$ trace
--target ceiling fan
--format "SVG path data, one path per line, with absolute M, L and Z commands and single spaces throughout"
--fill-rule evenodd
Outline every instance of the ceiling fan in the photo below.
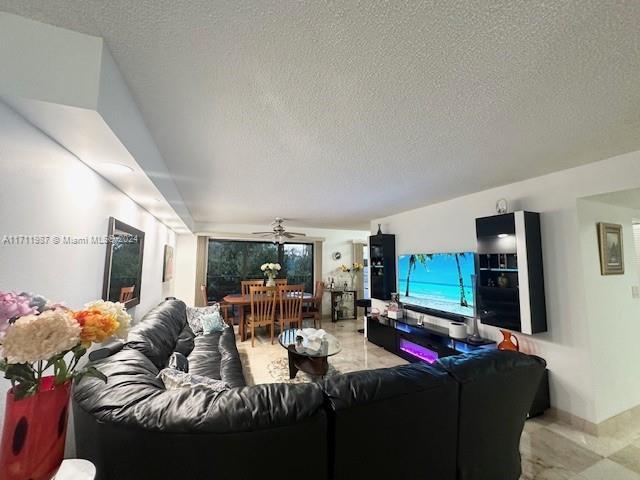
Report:
M 273 242 L 274 243 L 283 244 L 288 239 L 307 235 L 304 233 L 288 232 L 283 224 L 285 219 L 278 217 L 277 216 L 271 224 L 273 228 L 271 232 L 252 232 L 252 235 L 257 235 L 263 237 L 271 237 Z

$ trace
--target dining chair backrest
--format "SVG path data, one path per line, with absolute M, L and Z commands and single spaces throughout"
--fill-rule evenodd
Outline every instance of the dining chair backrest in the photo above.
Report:
M 120 303 L 124 303 L 133 298 L 135 288 L 135 284 L 134 286 L 126 287 L 121 287 L 120 291 L 119 300 Z
M 259 323 L 272 322 L 274 318 L 276 299 L 277 298 L 272 288 L 261 286 L 252 286 L 250 289 L 250 301 L 252 322 Z
M 314 301 L 322 301 L 324 292 L 324 283 L 321 281 L 316 281 L 315 284 L 315 288 Z
M 259 279 L 256 279 L 252 280 L 245 280 L 241 281 L 241 291 L 242 295 L 249 295 L 251 286 L 252 287 L 260 287 L 264 285 L 264 281 Z
M 302 315 L 302 310 L 304 289 L 304 285 L 284 285 L 278 286 L 278 295 L 280 303 L 280 316 L 284 319 L 301 319 Z
M 275 279 L 275 285 L 277 286 L 288 285 L 288 279 L 284 278 L 286 279 Z

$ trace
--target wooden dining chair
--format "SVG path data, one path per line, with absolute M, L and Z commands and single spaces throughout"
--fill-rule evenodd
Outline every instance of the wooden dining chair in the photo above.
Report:
M 203 301 L 203 306 L 210 306 L 216 303 L 220 304 L 220 313 L 222 314 L 223 318 L 228 325 L 234 325 L 235 314 L 229 312 L 232 310 L 232 306 L 222 301 L 208 300 L 208 296 L 207 292 L 206 285 L 202 284 L 200 285 L 201 299 L 202 303 Z
M 241 294 L 244 295 L 249 295 L 250 293 L 250 288 L 253 287 L 259 287 L 264 286 L 264 280 L 256 279 L 252 280 L 245 280 L 241 281 Z
M 288 284 L 288 279 L 275 279 L 275 283 L 276 287 L 283 286 L 289 285 Z
M 289 326 L 295 324 L 298 328 L 302 328 L 302 308 L 304 289 L 304 285 L 282 285 L 278 286 L 279 310 L 278 319 L 281 332 L 288 328 L 294 328 Z M 285 328 L 285 323 L 288 326 Z
M 273 345 L 274 337 L 275 309 L 277 296 L 273 294 L 273 289 L 262 286 L 252 286 L 250 289 L 250 303 L 251 311 L 250 315 L 246 316 L 247 327 L 250 327 L 253 348 L 255 344 L 255 327 L 265 326 L 270 327 L 271 339 Z
M 121 287 L 120 292 L 119 298 L 119 302 L 124 304 L 126 302 L 132 299 L 134 295 L 135 285 L 128 287 Z
M 322 303 L 324 291 L 324 283 L 321 281 L 315 281 L 315 293 L 313 297 L 310 301 L 304 301 L 305 305 L 302 312 L 303 319 L 313 318 L 314 324 L 314 328 L 322 328 Z

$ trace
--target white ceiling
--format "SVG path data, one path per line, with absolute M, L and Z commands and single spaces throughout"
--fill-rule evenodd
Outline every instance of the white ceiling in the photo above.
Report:
M 141 110 L 195 223 L 219 222 L 267 224 L 275 215 L 288 218 L 291 225 L 325 227 L 363 227 L 370 219 L 622 153 L 640 149 L 640 2 L 588 1 L 349 2 L 162 0 L 0 0 L 1 10 L 105 38 Z

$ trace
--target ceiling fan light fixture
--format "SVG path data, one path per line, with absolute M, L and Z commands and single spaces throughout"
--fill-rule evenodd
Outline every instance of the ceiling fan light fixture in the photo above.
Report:
M 307 235 L 305 233 L 287 232 L 285 226 L 283 225 L 284 219 L 277 216 L 272 224 L 271 224 L 273 228 L 272 232 L 252 232 L 253 235 L 266 236 L 271 236 L 273 244 L 284 244 L 287 240 L 287 238 L 294 238 L 297 236 L 303 237 Z

